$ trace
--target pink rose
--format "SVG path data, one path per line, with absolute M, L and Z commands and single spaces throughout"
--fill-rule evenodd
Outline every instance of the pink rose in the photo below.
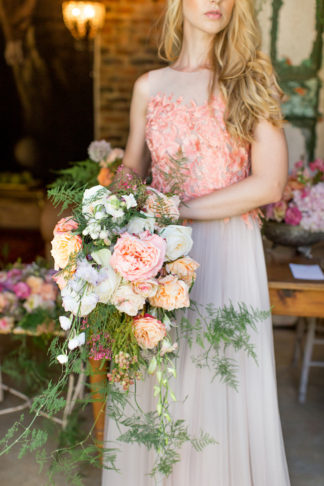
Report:
M 73 220 L 72 216 L 68 216 L 70 217 L 61 218 L 63 219 L 59 220 L 54 229 L 54 235 L 57 233 L 67 232 L 68 231 L 72 231 L 78 228 L 78 223 L 74 220 Z
M 18 282 L 20 283 L 15 284 L 13 288 L 14 291 L 18 298 L 23 299 L 27 299 L 31 293 L 31 289 L 27 283 L 23 282 Z
M 295 226 L 299 225 L 300 222 L 302 218 L 302 214 L 300 210 L 296 207 L 292 206 L 294 207 L 289 207 L 286 212 L 285 218 L 285 222 L 288 224 Z
M 152 215 L 157 218 L 161 218 L 163 216 L 170 218 L 173 221 L 177 221 L 180 215 L 179 210 L 180 200 L 178 196 L 173 196 L 169 197 L 158 191 L 148 187 L 149 194 L 144 205 L 144 209 L 147 213 Z
M 134 335 L 139 346 L 143 349 L 151 349 L 155 347 L 166 335 L 166 329 L 164 324 L 160 321 L 154 317 L 148 314 L 143 315 L 145 316 L 139 316 L 134 318 L 133 323 L 133 329 Z
M 121 274 L 126 280 L 130 281 L 147 280 L 156 275 L 162 267 L 164 261 L 166 248 L 166 243 L 164 239 L 157 235 L 144 232 L 139 237 L 125 233 L 121 235 L 116 244 L 110 262 L 115 271 Z

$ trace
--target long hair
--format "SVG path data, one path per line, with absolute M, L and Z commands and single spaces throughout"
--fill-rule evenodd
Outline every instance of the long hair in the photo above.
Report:
M 252 143 L 255 126 L 258 121 L 264 119 L 279 127 L 283 124 L 280 103 L 283 93 L 279 86 L 269 57 L 260 51 L 261 38 L 260 31 L 255 14 L 253 0 L 236 0 L 233 10 L 231 20 L 225 29 L 215 35 L 214 45 L 211 54 L 211 60 L 214 70 L 213 81 L 210 88 L 210 99 L 217 83 L 226 103 L 225 121 L 227 129 L 234 137 Z M 159 53 L 162 58 L 170 62 L 174 62 L 180 54 L 183 38 L 183 25 L 182 0 L 167 0 L 166 11 L 162 31 Z

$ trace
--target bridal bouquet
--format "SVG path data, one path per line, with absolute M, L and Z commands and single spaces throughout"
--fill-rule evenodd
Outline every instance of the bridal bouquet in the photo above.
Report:
M 244 303 L 217 308 L 212 303 L 203 307 L 190 299 L 190 290 L 194 284 L 199 263 L 193 260 L 189 255 L 193 245 L 190 226 L 183 225 L 179 219 L 179 198 L 176 192 L 163 194 L 145 183 L 131 171 L 120 164 L 121 153 L 114 152 L 106 141 L 99 141 L 89 146 L 90 160 L 65 170 L 50 189 L 49 194 L 55 204 L 64 209 L 69 208 L 71 215 L 60 220 L 55 227 L 52 249 L 56 272 L 53 277 L 60 289 L 64 313 L 58 318 L 61 326 L 67 337 L 62 343 L 58 338 L 52 342 L 50 351 L 51 363 L 61 363 L 62 375 L 57 383 L 50 383 L 48 388 L 35 399 L 32 408 L 37 418 L 43 411 L 49 415 L 55 414 L 66 405 L 61 393 L 71 373 L 81 373 L 89 358 L 99 361 L 103 370 L 108 362 L 107 380 L 99 392 L 105 402 L 108 416 L 117 423 L 120 434 L 116 441 L 139 444 L 156 452 L 156 461 L 151 474 L 169 475 L 175 463 L 180 460 L 179 450 L 186 441 L 199 450 L 216 441 L 202 430 L 200 437 L 192 437 L 184 420 L 173 418 L 170 404 L 185 397 L 176 397 L 172 389 L 172 380 L 176 375 L 175 362 L 180 341 L 185 340 L 191 345 L 196 343 L 193 359 L 197 366 L 211 369 L 211 381 L 217 376 L 226 383 L 236 387 L 235 364 L 224 352 L 229 345 L 236 350 L 243 350 L 251 357 L 256 358 L 253 347 L 250 343 L 249 327 L 255 328 L 255 323 L 266 318 L 270 312 L 247 308 Z M 97 446 L 84 439 L 81 444 L 55 451 L 46 458 L 52 461 L 51 475 L 62 470 L 71 484 L 82 484 L 80 479 L 75 483 L 75 468 L 81 462 L 93 462 L 98 451 Z M 1 454 L 9 451 L 14 444 L 23 441 L 23 450 L 36 450 L 41 464 L 45 462 L 47 435 L 40 429 L 31 431 L 34 419 L 29 427 L 16 423 L 0 443 L 3 447 Z M 137 401 L 136 386 L 139 380 L 153 380 L 152 392 L 155 402 L 153 410 L 143 410 Z M 115 180 L 107 187 L 103 184 L 97 185 L 98 165 L 113 171 Z M 115 469 L 116 448 L 103 447 L 104 467 Z M 179 164 L 179 170 L 174 170 L 172 188 L 180 187 L 177 177 L 182 168 Z M 94 399 L 89 393 L 82 402 L 87 403 Z M 20 426 L 23 432 L 10 444 Z M 91 439 L 93 426 L 86 439 Z M 183 310 L 190 311 L 190 320 Z M 92 181 L 85 179 L 90 172 Z
M 83 345 L 88 346 L 90 356 L 96 359 L 111 359 L 112 365 L 108 378 L 110 382 L 120 383 L 125 391 L 141 376 L 141 367 L 146 367 L 149 373 L 157 372 L 159 376 L 165 375 L 165 368 L 169 365 L 169 373 L 174 374 L 168 355 L 176 350 L 178 343 L 172 342 L 168 332 L 172 326 L 173 310 L 190 306 L 189 290 L 194 282 L 198 263 L 188 256 L 192 247 L 191 228 L 178 224 L 180 199 L 176 196 L 167 196 L 137 181 L 114 193 L 100 185 L 84 190 L 80 211 L 73 216 L 61 219 L 55 226 L 52 252 L 57 272 L 54 278 L 61 290 L 63 306 L 69 317 L 60 316 L 61 327 L 68 332 L 67 340 L 57 358 L 59 362 L 65 364 L 75 349 Z M 165 397 L 161 395 L 157 405 L 158 415 L 162 414 Z M 165 380 L 160 378 L 160 386 L 166 388 Z

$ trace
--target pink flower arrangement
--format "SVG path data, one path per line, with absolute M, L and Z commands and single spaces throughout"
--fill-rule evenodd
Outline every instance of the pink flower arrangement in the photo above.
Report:
M 305 167 L 303 161 L 298 161 L 295 165 L 290 175 L 281 201 L 268 205 L 264 209 L 265 219 L 279 222 L 283 222 L 289 225 L 296 226 L 300 225 L 301 227 L 310 231 L 324 231 L 324 160 L 318 159 L 310 163 L 308 167 Z
M 17 264 L 9 270 L 1 272 L 0 307 L 0 332 L 8 332 L 15 326 L 21 326 L 31 329 L 28 324 L 34 320 L 29 320 L 29 316 L 37 314 L 42 315 L 42 319 L 53 321 L 56 317 L 59 305 L 58 287 L 52 279 L 53 270 L 48 270 L 44 265 L 35 262 L 31 264 Z

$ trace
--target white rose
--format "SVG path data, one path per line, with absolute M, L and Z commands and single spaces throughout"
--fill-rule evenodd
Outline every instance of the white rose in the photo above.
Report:
M 105 202 L 105 208 L 107 213 L 115 218 L 120 218 L 124 216 L 124 212 L 122 208 L 121 207 L 121 203 L 117 196 L 113 195 L 112 194 Z
M 138 311 L 142 309 L 145 303 L 145 298 L 140 295 L 135 293 L 130 285 L 124 284 L 119 287 L 115 293 L 113 297 L 112 302 L 120 312 L 123 312 L 131 316 L 137 315 Z
M 91 256 L 97 264 L 102 266 L 104 267 L 108 267 L 109 265 L 110 260 L 111 256 L 111 251 L 107 249 L 102 249 L 91 253 Z
M 98 298 L 99 302 L 107 304 L 111 299 L 113 294 L 119 285 L 121 278 L 114 270 L 109 264 L 99 272 L 100 283 L 94 288 L 94 292 L 95 292 Z
M 192 229 L 191 227 L 176 225 L 169 225 L 161 230 L 159 233 L 161 237 L 166 239 L 167 244 L 166 255 L 167 260 L 172 261 L 184 256 L 188 254 L 192 247 L 193 243 L 191 235 L 192 233 Z
M 60 364 L 66 364 L 68 361 L 68 356 L 65 354 L 60 354 L 62 355 L 58 355 L 56 359 L 58 360 Z
M 131 234 L 135 234 L 137 235 L 147 230 L 151 233 L 155 232 L 154 231 L 155 223 L 155 218 L 150 216 L 148 217 L 141 217 L 133 216 L 135 217 L 131 218 L 128 224 L 127 231 Z
M 123 195 L 122 198 L 125 201 L 127 209 L 129 209 L 137 206 L 137 202 L 133 194 L 128 194 L 130 195 Z
M 98 185 L 86 190 L 83 195 L 82 206 L 82 213 L 87 217 L 92 217 L 95 215 L 97 207 L 104 205 L 106 198 L 112 193 L 103 186 Z
M 70 329 L 72 323 L 70 319 L 65 316 L 60 316 L 59 319 L 60 325 L 63 330 L 66 331 Z

